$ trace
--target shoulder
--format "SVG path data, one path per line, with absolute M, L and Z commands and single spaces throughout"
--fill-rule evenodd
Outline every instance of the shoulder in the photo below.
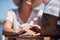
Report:
M 18 10 L 16 9 L 9 9 L 8 12 L 13 13 L 14 13 Z
M 15 15 L 15 14 L 17 10 L 18 9 L 9 9 L 7 13 L 7 15 Z
M 13 22 L 14 18 L 16 18 L 16 14 L 15 13 L 17 9 L 9 9 L 6 15 L 6 19 L 4 20 L 8 20 L 12 22 Z

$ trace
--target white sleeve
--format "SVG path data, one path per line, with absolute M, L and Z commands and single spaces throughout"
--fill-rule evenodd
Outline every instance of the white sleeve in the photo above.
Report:
M 7 13 L 5 21 L 6 20 L 7 20 L 11 22 L 13 22 L 13 13 L 15 13 L 11 10 L 10 9 Z
M 44 13 L 46 13 L 52 15 L 59 17 L 59 8 L 60 8 L 59 4 L 60 4 L 59 0 L 51 0 L 47 3 L 46 4 L 44 9 Z

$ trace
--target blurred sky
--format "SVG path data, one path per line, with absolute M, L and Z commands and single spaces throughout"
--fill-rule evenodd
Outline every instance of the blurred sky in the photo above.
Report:
M 9 9 L 12 9 L 16 8 L 16 7 L 13 2 L 12 0 L 0 0 L 0 20 L 4 21 L 6 14 Z M 38 9 L 41 10 L 39 9 L 43 10 L 44 8 L 44 4 L 42 4 L 42 5 L 36 8 L 37 9 Z
M 15 6 L 13 4 L 12 0 L 0 0 L 0 20 L 4 20 L 6 14 L 8 9 L 15 8 Z

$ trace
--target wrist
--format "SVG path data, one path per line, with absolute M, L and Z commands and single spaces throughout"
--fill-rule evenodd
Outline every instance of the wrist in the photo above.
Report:
M 15 34 L 16 34 L 15 30 L 12 30 L 12 33 Z
M 20 34 L 22 34 L 26 33 L 26 29 L 25 31 L 23 28 L 20 30 Z
M 12 34 L 14 35 L 18 35 L 15 30 L 12 30 Z

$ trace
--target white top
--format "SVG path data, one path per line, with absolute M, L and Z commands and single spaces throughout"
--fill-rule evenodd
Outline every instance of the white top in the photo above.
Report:
M 20 18 L 18 14 L 18 10 L 16 9 L 11 9 L 13 10 L 9 10 L 8 12 L 5 20 L 8 20 L 12 22 L 13 24 L 13 29 L 17 29 L 23 27 L 21 26 L 28 23 L 29 24 L 38 24 L 39 21 L 37 21 L 41 19 L 39 18 L 38 20 L 38 16 L 41 16 L 43 11 L 38 12 L 38 10 L 33 10 L 31 14 L 26 23 L 23 22 Z

